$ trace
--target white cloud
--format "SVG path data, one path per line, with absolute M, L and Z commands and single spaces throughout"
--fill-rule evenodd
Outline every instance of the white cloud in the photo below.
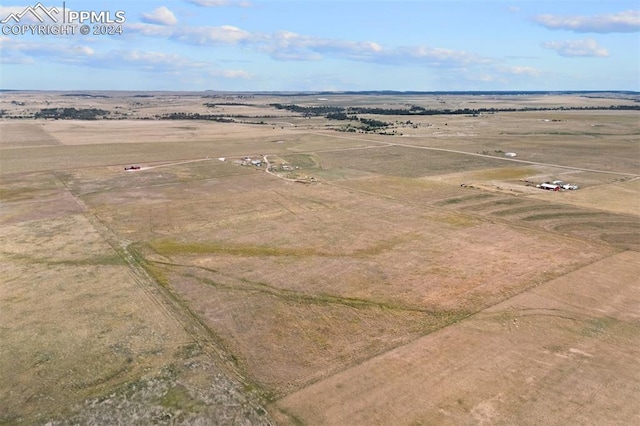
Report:
M 18 47 L 14 40 L 10 37 L 0 36 L 0 63 L 5 64 L 30 64 L 34 63 L 33 58 L 23 54 Z
M 242 70 L 231 70 L 221 69 L 209 62 L 197 61 L 178 55 L 159 52 L 153 52 L 134 50 L 120 50 L 116 51 L 110 51 L 101 58 L 102 61 L 106 60 L 113 63 L 113 57 L 118 58 L 117 63 L 124 68 L 134 68 L 142 71 L 184 76 L 189 76 L 192 78 L 199 78 L 206 75 L 228 79 L 248 79 L 253 78 L 251 74 Z
M 371 62 L 387 64 L 410 63 L 425 64 L 435 66 L 485 64 L 493 61 L 468 52 L 439 48 L 434 48 L 422 46 L 393 48 L 386 48 L 375 41 L 355 41 L 315 37 L 308 36 L 287 31 L 281 31 L 271 34 L 258 34 L 245 31 L 235 27 L 223 26 L 225 27 L 200 27 L 177 31 L 172 36 L 175 40 L 198 44 L 233 43 L 243 43 L 278 60 L 318 60 L 327 56 L 362 62 Z
M 175 25 L 178 21 L 173 12 L 164 6 L 160 6 L 151 12 L 142 14 L 142 21 L 148 23 L 152 24 L 165 25 Z
M 636 10 L 629 10 L 618 13 L 592 16 L 570 16 L 540 15 L 533 18 L 533 20 L 549 29 L 557 29 L 578 32 L 612 33 L 619 32 L 636 32 L 640 31 L 640 11 Z
M 72 48 L 74 52 L 78 54 L 87 56 L 91 56 L 95 54 L 95 50 L 90 47 L 86 46 L 75 46 Z
M 216 44 L 236 44 L 245 41 L 250 41 L 256 37 L 248 32 L 233 26 L 226 25 L 218 27 L 187 27 L 181 28 L 173 32 L 171 38 L 185 43 L 201 45 Z
M 325 57 L 330 57 L 354 61 L 384 64 L 412 64 L 436 67 L 449 67 L 494 64 L 495 60 L 469 52 L 436 47 L 422 46 L 386 47 L 374 41 L 356 41 L 310 36 L 287 31 L 281 31 L 269 34 L 253 33 L 234 26 L 202 26 L 196 27 L 176 26 L 172 27 L 141 23 L 126 23 L 127 34 L 135 33 L 150 37 L 160 37 L 188 44 L 205 46 L 222 45 L 240 45 L 267 54 L 277 60 L 287 60 L 308 61 L 319 60 Z
M 177 55 L 158 52 L 145 52 L 134 50 L 132 51 L 112 51 L 105 55 L 111 61 L 114 56 L 120 58 L 120 62 L 122 66 L 150 72 L 159 72 L 176 75 L 189 75 L 195 78 L 199 78 L 205 75 L 212 77 L 231 79 L 252 79 L 253 75 L 243 70 L 234 70 L 220 69 L 208 62 L 196 61 Z
M 236 44 L 242 41 L 257 38 L 250 33 L 233 26 L 228 25 L 217 27 L 208 26 L 196 27 L 169 27 L 160 25 L 141 23 L 126 23 L 125 26 L 127 33 L 137 33 L 144 36 L 168 38 L 181 42 L 189 44 L 202 45 L 229 44 Z
M 176 30 L 177 28 L 160 25 L 144 23 L 136 23 L 124 22 L 124 29 L 127 34 L 135 33 L 149 37 L 168 37 L 172 35 Z
M 394 62 L 423 62 L 432 66 L 452 66 L 475 65 L 488 64 L 494 62 L 492 59 L 481 57 L 475 54 L 463 51 L 441 48 L 435 48 L 421 46 L 415 47 L 391 50 L 387 55 Z
M 498 67 L 498 71 L 504 74 L 507 74 L 521 76 L 529 76 L 536 77 L 541 75 L 541 71 L 533 67 L 527 66 L 513 66 L 509 67 Z
M 202 62 L 192 61 L 178 55 L 158 52 L 154 52 L 134 50 L 119 50 L 108 52 L 115 62 L 116 57 L 120 63 L 130 65 L 139 66 L 147 70 L 167 71 L 179 68 L 202 68 L 207 65 Z
M 488 83 L 497 81 L 504 82 L 506 81 L 498 76 L 486 74 L 480 74 L 476 76 L 475 75 L 475 80 L 483 82 Z
M 222 77 L 232 79 L 253 79 L 254 75 L 245 71 L 241 70 L 220 70 L 218 71 L 214 71 L 209 73 L 210 76 L 215 77 Z
M 604 48 L 598 45 L 596 41 L 592 39 L 583 39 L 579 40 L 555 41 L 543 42 L 542 47 L 556 51 L 559 55 L 567 57 L 605 57 L 609 56 L 609 52 Z
M 281 31 L 271 35 L 259 36 L 255 40 L 259 50 L 269 54 L 275 59 L 286 60 L 316 60 L 320 59 L 325 55 L 363 61 L 370 60 L 374 55 L 383 53 L 383 47 L 374 42 L 368 41 L 362 42 L 312 37 L 285 31 Z
M 81 45 L 67 45 L 63 43 L 53 43 L 49 40 L 38 41 L 26 40 L 19 40 L 15 38 L 0 37 L 0 62 L 7 64 L 37 64 L 44 60 L 67 64 L 105 69 L 110 68 L 122 68 L 148 72 L 189 76 L 193 78 L 203 75 L 207 75 L 230 79 L 250 79 L 252 75 L 242 70 L 230 70 L 222 69 L 210 62 L 198 61 L 179 55 L 160 52 L 120 49 L 98 52 L 92 47 Z
M 79 45 L 73 45 L 62 43 L 53 43 L 49 41 L 34 41 L 21 39 L 13 37 L 0 37 L 0 49 L 2 52 L 2 57 L 8 55 L 14 58 L 23 58 L 20 60 L 29 61 L 35 60 L 38 58 L 52 58 L 61 62 L 67 62 L 72 61 L 79 57 L 89 57 L 95 54 L 93 49 L 87 46 Z

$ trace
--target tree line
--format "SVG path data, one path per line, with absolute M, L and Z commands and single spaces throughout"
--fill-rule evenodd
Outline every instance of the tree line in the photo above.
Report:
M 586 106 L 567 107 L 563 106 L 557 107 L 534 107 L 512 108 L 473 108 L 451 109 L 446 108 L 440 109 L 428 109 L 417 105 L 413 105 L 409 108 L 352 107 L 330 106 L 303 106 L 292 104 L 285 105 L 277 103 L 269 105 L 278 109 L 282 109 L 308 116 L 324 116 L 329 119 L 342 120 L 357 119 L 350 116 L 358 114 L 381 115 L 412 115 L 416 116 L 425 115 L 468 115 L 489 114 L 501 112 L 551 111 L 578 110 L 640 110 L 640 105 Z
M 110 111 L 95 108 L 79 109 L 71 107 L 67 108 L 44 108 L 34 114 L 34 118 L 39 119 L 39 118 L 50 119 L 65 119 L 88 120 L 95 120 L 99 118 L 103 118 L 109 115 Z
M 551 111 L 574 111 L 607 110 L 636 111 L 640 110 L 640 105 L 583 106 L 535 107 L 511 108 L 495 108 L 429 109 L 415 105 L 408 108 L 351 107 L 333 106 L 303 106 L 292 104 L 283 104 L 275 103 L 269 105 L 277 109 L 282 109 L 301 114 L 306 117 L 317 116 L 322 116 L 332 120 L 345 120 L 358 121 L 368 128 L 378 128 L 385 127 L 390 124 L 383 121 L 357 117 L 358 114 L 404 116 L 453 115 L 469 115 L 490 114 L 502 112 Z M 111 111 L 95 108 L 87 108 L 81 109 L 69 107 L 67 108 L 43 108 L 31 116 L 10 116 L 7 110 L 0 111 L 0 117 L 13 118 L 58 119 L 92 120 L 103 119 L 117 119 L 111 115 Z M 218 114 L 208 114 L 177 112 L 157 115 L 153 118 L 160 120 L 206 120 L 220 122 L 235 122 L 234 118 L 244 118 L 240 115 L 226 116 Z M 273 118 L 268 115 L 261 118 Z M 126 117 L 131 120 L 135 117 Z

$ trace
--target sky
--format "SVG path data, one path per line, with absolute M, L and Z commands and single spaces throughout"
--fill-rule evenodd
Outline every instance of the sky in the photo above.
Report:
M 397 1 L 356 0 L 146 0 L 136 1 L 36 0 L 31 3 L 21 0 L 1 2 L 0 65 L 0 89 L 32 90 L 314 91 L 377 90 L 420 91 L 640 90 L 640 1 L 615 0 L 419 0 Z M 90 34 L 79 33 L 83 24 Z

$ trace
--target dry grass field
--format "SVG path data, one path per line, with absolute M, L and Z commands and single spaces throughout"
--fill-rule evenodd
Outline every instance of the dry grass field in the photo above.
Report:
M 224 95 L 185 93 L 100 93 L 80 94 L 6 92 L 0 99 L 5 116 L 0 122 L 0 424 L 154 423 L 162 424 L 631 424 L 640 420 L 640 405 L 635 401 L 640 380 L 639 212 L 640 117 L 636 111 L 556 110 L 410 116 L 362 115 L 392 123 L 395 136 L 335 130 L 350 123 L 273 108 L 272 103 L 320 106 L 458 108 L 541 108 L 630 106 L 639 100 L 618 95 L 591 97 L 572 95 L 481 96 L 463 95 L 330 95 L 326 96 Z M 100 108 L 111 112 L 109 120 L 16 119 L 50 107 Z M 219 114 L 235 122 L 154 119 L 162 114 Z M 543 191 L 534 184 L 558 179 L 580 186 L 576 191 Z M 287 172 L 250 164 L 246 159 L 274 161 Z
M 640 295 L 637 288 L 640 258 L 637 252 L 620 253 L 540 285 L 461 322 L 428 335 L 289 395 L 279 402 L 279 407 L 302 424 L 512 424 L 530 425 L 549 424 L 631 424 L 637 421 L 639 408 L 636 396 L 640 390 L 640 364 L 638 354 L 640 343 Z

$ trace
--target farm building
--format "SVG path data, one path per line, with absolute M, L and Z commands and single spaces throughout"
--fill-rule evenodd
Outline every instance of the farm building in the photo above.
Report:
M 560 190 L 560 186 L 556 185 L 557 184 L 544 183 L 536 186 L 538 187 L 538 188 L 547 190 L 558 191 Z

